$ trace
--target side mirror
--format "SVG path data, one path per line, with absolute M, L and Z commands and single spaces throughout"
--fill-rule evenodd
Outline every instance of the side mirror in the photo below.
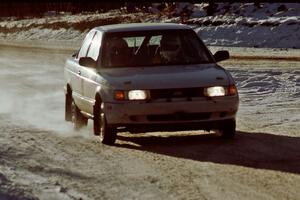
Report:
M 230 55 L 229 57 L 229 52 L 225 50 L 221 50 L 223 51 L 217 51 L 214 55 L 214 59 L 215 57 L 216 62 L 222 61 L 228 59 L 229 59 Z
M 90 57 L 81 57 L 79 60 L 79 65 L 92 68 L 96 68 L 97 62 L 93 59 Z
M 76 52 L 72 54 L 72 57 L 76 57 L 78 53 L 79 52 Z

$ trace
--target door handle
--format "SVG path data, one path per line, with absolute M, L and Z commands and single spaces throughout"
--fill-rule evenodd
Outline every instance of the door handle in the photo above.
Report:
M 81 71 L 80 70 L 77 72 L 79 76 L 80 74 L 81 76 Z

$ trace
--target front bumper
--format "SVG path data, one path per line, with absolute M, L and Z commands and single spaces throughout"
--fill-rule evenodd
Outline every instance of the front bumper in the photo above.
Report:
M 105 103 L 104 108 L 108 125 L 112 127 L 124 127 L 131 128 L 138 127 L 147 127 L 150 129 L 155 127 L 159 130 L 163 127 L 178 127 L 174 129 L 187 126 L 195 127 L 199 126 L 205 129 L 216 126 L 220 122 L 235 118 L 239 103 L 238 96 L 227 96 L 223 97 L 218 97 L 210 98 L 204 97 L 194 98 L 189 101 L 182 99 L 172 100 L 171 102 L 161 101 L 157 101 L 148 102 L 142 101 L 131 101 L 112 103 Z

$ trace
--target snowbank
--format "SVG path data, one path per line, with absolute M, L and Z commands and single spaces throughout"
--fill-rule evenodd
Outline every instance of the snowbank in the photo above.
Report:
M 197 15 L 187 21 L 188 23 L 200 25 L 195 29 L 205 42 L 210 45 L 229 46 L 258 47 L 287 48 L 300 48 L 300 4 L 293 3 L 285 4 L 274 3 L 274 4 L 267 3 L 263 4 L 258 8 L 252 3 L 245 4 L 237 3 L 232 4 L 218 4 L 219 11 L 213 16 L 197 17 Z M 195 13 L 199 13 L 199 9 L 203 12 L 203 7 L 199 6 Z
M 196 4 L 186 3 L 177 3 L 171 8 L 160 10 L 154 6 L 149 8 L 149 12 L 127 13 L 121 10 L 115 10 L 105 13 L 88 13 L 76 15 L 67 14 L 55 16 L 47 16 L 40 18 L 17 20 L 5 18 L 0 21 L 0 39 L 8 41 L 17 40 L 70 41 L 81 41 L 87 31 L 93 27 L 107 24 L 116 23 L 145 22 L 167 22 L 184 23 L 193 27 L 207 45 L 214 46 L 256 47 L 275 48 L 300 48 L 300 3 L 294 3 L 217 3 L 213 8 L 209 8 L 207 3 Z
M 185 11 L 183 10 L 192 10 L 189 18 L 183 22 L 191 25 L 204 41 L 208 45 L 226 46 L 249 47 L 283 48 L 300 48 L 300 3 L 262 3 L 258 4 L 252 3 L 217 3 L 214 7 L 209 9 L 207 3 L 195 4 L 181 3 L 176 7 L 181 9 L 175 11 L 179 17 L 176 17 L 162 20 L 166 22 L 178 22 L 182 21 L 182 17 L 180 17 Z

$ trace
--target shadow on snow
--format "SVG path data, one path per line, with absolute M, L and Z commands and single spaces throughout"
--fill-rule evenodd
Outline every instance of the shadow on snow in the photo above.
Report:
M 217 137 L 213 134 L 200 135 L 182 136 L 159 137 L 157 136 L 135 137 L 118 136 L 118 140 L 129 141 L 138 145 L 128 144 L 115 144 L 120 147 L 146 151 L 158 154 L 199 161 L 210 162 L 222 164 L 229 164 L 254 168 L 261 169 L 265 169 L 300 174 L 300 137 L 295 137 L 283 136 L 264 133 L 237 132 L 234 140 L 223 140 Z

